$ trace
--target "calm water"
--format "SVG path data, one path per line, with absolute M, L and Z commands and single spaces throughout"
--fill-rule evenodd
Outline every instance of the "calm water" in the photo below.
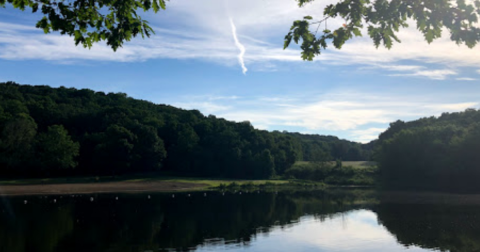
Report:
M 480 203 L 475 195 L 461 198 L 402 195 L 378 195 L 370 191 L 322 191 L 275 193 L 259 192 L 241 193 L 208 193 L 205 197 L 203 192 L 175 194 L 174 198 L 169 194 L 115 194 L 109 195 L 5 197 L 0 200 L 0 251 L 16 252 L 37 251 L 43 252 L 64 251 L 263 251 L 424 251 L 480 251 Z

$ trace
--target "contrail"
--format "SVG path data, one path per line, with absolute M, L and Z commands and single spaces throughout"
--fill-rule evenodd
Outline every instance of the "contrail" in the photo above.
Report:
M 232 29 L 233 37 L 235 41 L 235 45 L 237 46 L 240 51 L 240 55 L 239 53 L 238 58 L 240 65 L 241 65 L 243 74 L 245 75 L 248 70 L 245 65 L 244 59 L 244 55 L 246 50 L 244 46 L 239 42 L 236 32 L 236 27 L 234 23 L 232 18 L 230 18 L 230 21 Z

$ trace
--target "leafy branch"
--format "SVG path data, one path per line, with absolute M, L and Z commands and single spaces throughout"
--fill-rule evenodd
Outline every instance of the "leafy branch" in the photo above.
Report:
M 345 20 L 345 24 L 333 31 L 327 29 L 323 30 L 323 35 L 318 37 L 310 29 L 312 17 L 307 15 L 303 20 L 294 21 L 289 33 L 285 37 L 284 50 L 288 47 L 292 40 L 299 45 L 301 39 L 302 59 L 311 61 L 316 56 L 321 55 L 321 49 L 327 49 L 327 40 L 331 40 L 335 48 L 340 49 L 346 42 L 354 37 L 363 36 L 361 31 L 366 25 L 368 34 L 377 48 L 382 45 L 388 49 L 392 48 L 394 42 L 401 42 L 397 35 L 399 29 L 408 27 L 407 20 L 415 20 L 417 28 L 423 35 L 428 44 L 441 37 L 444 27 L 450 34 L 450 39 L 458 44 L 464 44 L 471 49 L 480 42 L 480 29 L 478 25 L 478 19 L 480 15 L 480 0 L 474 0 L 473 3 L 468 3 L 464 0 L 453 1 L 449 0 L 343 0 L 336 4 L 328 5 L 324 10 L 324 15 L 328 18 L 335 18 L 339 17 Z M 315 0 L 297 0 L 300 7 Z
M 155 13 L 162 9 L 166 9 L 166 0 L 57 0 L 0 0 L 0 7 L 5 7 L 7 3 L 12 5 L 15 8 L 24 11 L 29 7 L 33 13 L 40 12 L 45 16 L 37 22 L 36 27 L 42 29 L 45 33 L 49 33 L 53 31 L 59 31 L 62 35 L 66 34 L 73 37 L 76 45 L 81 44 L 85 47 L 91 48 L 95 42 L 105 41 L 115 51 L 123 45 L 124 41 L 129 41 L 140 34 L 142 38 L 147 37 L 154 33 L 153 29 L 149 26 L 148 21 L 144 20 L 137 14 L 136 9 L 142 9 L 145 11 L 153 10 Z

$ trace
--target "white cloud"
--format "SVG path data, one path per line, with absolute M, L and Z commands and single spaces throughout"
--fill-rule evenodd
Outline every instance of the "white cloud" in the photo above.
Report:
M 400 65 L 378 64 L 374 64 L 370 67 L 365 69 L 372 68 L 378 68 L 394 72 L 407 72 L 409 73 L 395 74 L 390 74 L 390 76 L 412 76 L 425 77 L 430 79 L 439 80 L 444 80 L 447 76 L 452 75 L 457 75 L 458 72 L 450 69 L 430 70 L 426 69 L 426 67 L 417 65 Z
M 461 78 L 456 78 L 456 80 L 461 81 L 474 81 L 478 80 L 474 78 L 463 77 Z
M 259 97 L 249 98 L 245 97 L 232 100 L 214 100 L 199 96 L 191 96 L 184 98 L 190 102 L 182 102 L 180 98 L 173 102 L 172 105 L 188 109 L 198 109 L 205 114 L 214 114 L 219 117 L 238 122 L 248 120 L 257 128 L 268 129 L 298 129 L 295 131 L 308 132 L 318 134 L 327 134 L 324 132 L 332 132 L 344 138 L 362 142 L 368 142 L 377 138 L 379 134 L 387 128 L 389 123 L 399 119 L 407 121 L 434 115 L 438 116 L 444 112 L 455 112 L 480 106 L 479 102 L 449 102 L 443 97 L 436 97 L 436 100 L 425 100 L 422 94 L 408 96 L 398 95 L 391 95 L 387 97 L 380 94 L 363 93 L 358 91 L 354 92 L 342 92 L 338 91 L 319 95 L 305 94 L 305 96 L 273 97 Z
M 393 74 L 389 76 L 417 76 L 424 77 L 436 80 L 444 80 L 450 75 L 455 75 L 459 74 L 455 71 L 448 69 L 444 69 L 440 70 L 418 70 L 408 74 Z
M 317 102 L 311 104 L 307 104 L 293 108 L 287 108 L 282 112 L 291 116 L 290 120 L 285 121 L 284 124 L 288 126 L 294 126 L 303 127 L 310 130 L 318 130 L 322 129 L 333 130 L 349 130 L 354 129 L 361 125 L 374 122 L 377 123 L 386 123 L 390 121 L 385 112 L 381 108 L 368 107 L 363 104 L 356 102 L 341 102 L 330 100 L 323 101 Z
M 211 102 L 181 102 L 177 103 L 171 104 L 179 108 L 190 109 L 194 109 L 198 110 L 207 115 L 217 113 L 219 113 L 223 111 L 227 111 L 232 108 L 231 107 L 222 105 L 215 104 Z
M 377 139 L 380 134 L 380 133 L 384 132 L 387 128 L 378 128 L 374 127 L 376 128 L 371 128 L 359 130 L 356 130 L 352 131 L 351 135 L 351 139 L 354 139 L 359 142 L 363 143 L 367 143 L 374 139 Z
M 462 111 L 469 108 L 474 108 L 478 106 L 480 104 L 477 102 L 469 102 L 465 103 L 456 103 L 446 104 L 428 105 L 424 107 L 429 108 L 445 111 L 443 112 L 454 111 Z
M 236 100 L 240 98 L 240 97 L 234 95 L 232 96 L 208 96 L 208 99 L 211 100 Z
M 415 65 L 388 65 L 376 64 L 372 66 L 378 68 L 379 68 L 391 71 L 420 71 L 420 70 L 425 68 L 426 67 Z

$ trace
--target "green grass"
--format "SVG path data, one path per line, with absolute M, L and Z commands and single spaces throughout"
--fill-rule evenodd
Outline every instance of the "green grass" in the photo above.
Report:
M 109 176 L 100 176 L 76 177 L 54 178 L 30 179 L 26 179 L 6 180 L 0 181 L 0 185 L 27 185 L 50 184 L 62 184 L 85 183 L 119 182 L 152 182 L 157 181 L 176 182 L 183 183 L 204 184 L 206 188 L 213 187 L 217 187 L 223 184 L 229 184 L 234 182 L 240 185 L 252 183 L 256 185 L 263 184 L 267 182 L 275 184 L 284 184 L 289 182 L 286 180 L 241 180 L 229 179 L 209 178 L 187 177 L 183 177 L 160 174 L 137 174 L 139 175 Z
M 350 166 L 357 169 L 363 169 L 367 168 L 374 167 L 376 166 L 376 162 L 372 161 L 342 161 L 342 166 Z M 306 161 L 298 161 L 294 164 L 297 165 L 307 165 L 311 163 L 312 162 Z M 335 165 L 335 161 L 332 161 L 327 163 L 334 166 Z
M 362 161 L 348 161 L 342 162 L 342 167 L 336 167 L 336 162 L 321 163 L 309 162 L 302 161 L 304 162 L 297 162 L 289 169 L 285 173 L 285 177 L 292 179 L 299 179 L 317 181 L 328 185 L 343 186 L 374 186 L 376 183 L 378 170 L 374 162 Z
M 177 177 L 171 176 L 173 177 L 168 177 L 146 178 L 132 179 L 126 181 L 138 182 L 151 181 L 155 180 L 156 181 L 166 181 L 170 182 L 189 183 L 204 184 L 209 186 L 207 187 L 217 187 L 223 184 L 229 184 L 234 182 L 240 185 L 247 184 L 251 184 L 258 185 L 267 183 L 267 182 L 275 184 L 283 184 L 288 183 L 288 180 L 241 180 L 231 179 L 209 178 L 187 177 Z
M 113 181 L 117 180 L 112 177 L 107 176 L 103 177 L 76 177 L 54 178 L 49 178 L 27 179 L 23 179 L 1 180 L 0 185 L 30 185 L 49 184 L 53 184 L 86 183 L 93 183 L 100 182 Z

